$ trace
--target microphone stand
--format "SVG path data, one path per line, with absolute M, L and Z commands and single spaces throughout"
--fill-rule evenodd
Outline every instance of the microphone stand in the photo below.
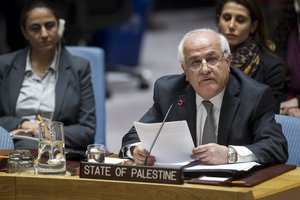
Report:
M 170 106 L 162 122 L 161 126 L 160 126 L 158 131 L 152 144 L 146 157 L 144 163 L 145 166 L 147 163 L 148 158 L 150 155 L 154 145 L 155 144 L 158 137 L 162 129 L 169 114 L 169 113 L 175 102 L 173 102 Z

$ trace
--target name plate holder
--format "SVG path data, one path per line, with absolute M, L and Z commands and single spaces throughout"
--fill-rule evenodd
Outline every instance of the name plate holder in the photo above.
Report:
M 171 168 L 147 166 L 131 165 L 111 164 L 99 163 L 83 162 L 83 160 L 80 164 L 80 173 L 79 178 L 99 179 L 112 180 L 127 181 L 146 182 L 156 183 L 171 184 L 183 184 L 183 173 L 182 168 Z

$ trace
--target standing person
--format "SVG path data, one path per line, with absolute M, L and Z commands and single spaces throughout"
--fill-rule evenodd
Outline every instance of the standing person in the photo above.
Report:
M 94 142 L 95 128 L 96 124 L 95 119 L 95 105 L 91 80 L 90 67 L 88 61 L 72 55 L 61 45 L 59 30 L 59 18 L 53 6 L 43 1 L 32 1 L 25 6 L 21 14 L 21 29 L 23 34 L 29 45 L 28 47 L 11 53 L 0 56 L 0 125 L 9 131 L 12 135 L 25 133 L 33 137 L 38 137 L 38 126 L 37 115 L 54 120 L 63 122 L 64 126 L 65 145 L 67 151 L 85 151 L 87 145 Z M 15 140 L 15 148 L 37 148 L 36 144 L 29 143 L 32 140 Z
M 185 35 L 181 41 L 178 48 L 178 55 L 184 74 L 172 75 L 165 76 L 157 80 L 154 86 L 153 105 L 148 111 L 139 121 L 149 123 L 161 122 L 166 114 L 170 106 L 177 98 L 184 102 L 183 106 L 174 106 L 167 117 L 166 121 L 186 120 L 194 142 L 195 147 L 191 152 L 191 156 L 205 164 L 220 164 L 240 162 L 256 161 L 263 164 L 285 163 L 288 157 L 287 142 L 283 134 L 280 125 L 276 123 L 274 117 L 272 92 L 269 87 L 254 80 L 248 77 L 238 69 L 231 67 L 231 56 L 228 42 L 224 36 L 210 29 L 200 29 L 189 32 Z M 126 135 L 124 135 L 120 152 L 120 157 L 130 157 L 138 164 L 144 164 L 148 153 L 141 142 L 134 127 L 132 127 Z M 205 121 L 208 114 L 204 105 L 209 101 L 212 103 L 212 114 L 214 121 L 214 131 L 205 131 Z M 147 160 L 147 165 L 152 165 L 156 162 L 155 155 L 150 155 Z M 205 142 L 207 138 L 208 133 L 212 138 Z
M 274 112 L 279 113 L 280 103 L 282 99 L 283 95 L 285 72 L 284 66 L 279 57 L 275 56 L 272 52 L 275 48 L 274 43 L 267 39 L 266 26 L 262 12 L 257 1 L 255 0 L 221 0 L 217 2 L 216 11 L 216 18 L 219 31 L 228 39 L 232 54 L 232 66 L 236 67 L 243 71 L 247 75 L 261 83 L 268 85 L 271 88 L 275 102 Z
M 299 84 L 300 76 L 300 0 L 286 0 L 285 3 L 283 15 L 277 27 L 276 31 L 281 49 L 287 65 L 287 75 L 285 97 L 281 105 L 280 115 L 281 114 L 292 116 L 300 118 L 300 82 Z

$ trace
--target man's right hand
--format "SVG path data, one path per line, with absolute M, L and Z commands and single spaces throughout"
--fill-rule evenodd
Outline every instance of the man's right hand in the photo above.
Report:
M 37 121 L 32 121 L 26 120 L 25 122 L 24 120 L 20 126 L 21 129 L 23 130 L 27 130 L 29 133 L 30 131 L 33 137 L 38 137 L 38 130 L 39 122 Z
M 144 165 L 146 157 L 147 157 L 148 153 L 148 152 L 140 143 L 139 145 L 131 147 L 131 154 L 132 152 L 134 162 L 138 165 Z M 147 160 L 146 166 L 147 165 L 153 166 L 156 161 L 156 158 L 154 156 L 150 155 Z
M 30 137 L 34 137 L 34 135 L 32 131 L 33 130 L 27 129 L 17 129 L 13 130 L 9 132 L 10 136 L 18 135 L 22 135 Z

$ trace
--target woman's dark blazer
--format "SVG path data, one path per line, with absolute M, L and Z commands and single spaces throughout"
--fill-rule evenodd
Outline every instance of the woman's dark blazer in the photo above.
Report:
M 90 67 L 88 61 L 72 55 L 64 48 L 62 48 L 59 56 L 58 73 L 58 77 L 55 90 L 55 109 L 53 115 L 53 119 L 64 123 L 65 146 L 67 150 L 80 151 L 84 151 L 87 145 L 94 142 L 95 129 L 96 125 L 95 114 L 95 104 L 91 80 Z M 24 78 L 27 53 L 29 49 L 26 48 L 18 51 L 0 56 L 0 125 L 9 131 L 17 129 L 21 119 L 16 117 L 16 104 Z
M 275 106 L 275 110 L 274 108 L 275 113 L 279 113 L 280 105 L 280 101 L 281 103 L 284 93 L 284 85 L 285 73 L 286 71 L 284 66 L 279 57 L 277 57 L 273 55 L 262 49 L 260 51 L 260 57 L 259 66 L 257 70 L 253 75 L 252 78 L 256 80 L 261 83 L 263 83 L 267 85 L 271 88 L 273 95 Z

